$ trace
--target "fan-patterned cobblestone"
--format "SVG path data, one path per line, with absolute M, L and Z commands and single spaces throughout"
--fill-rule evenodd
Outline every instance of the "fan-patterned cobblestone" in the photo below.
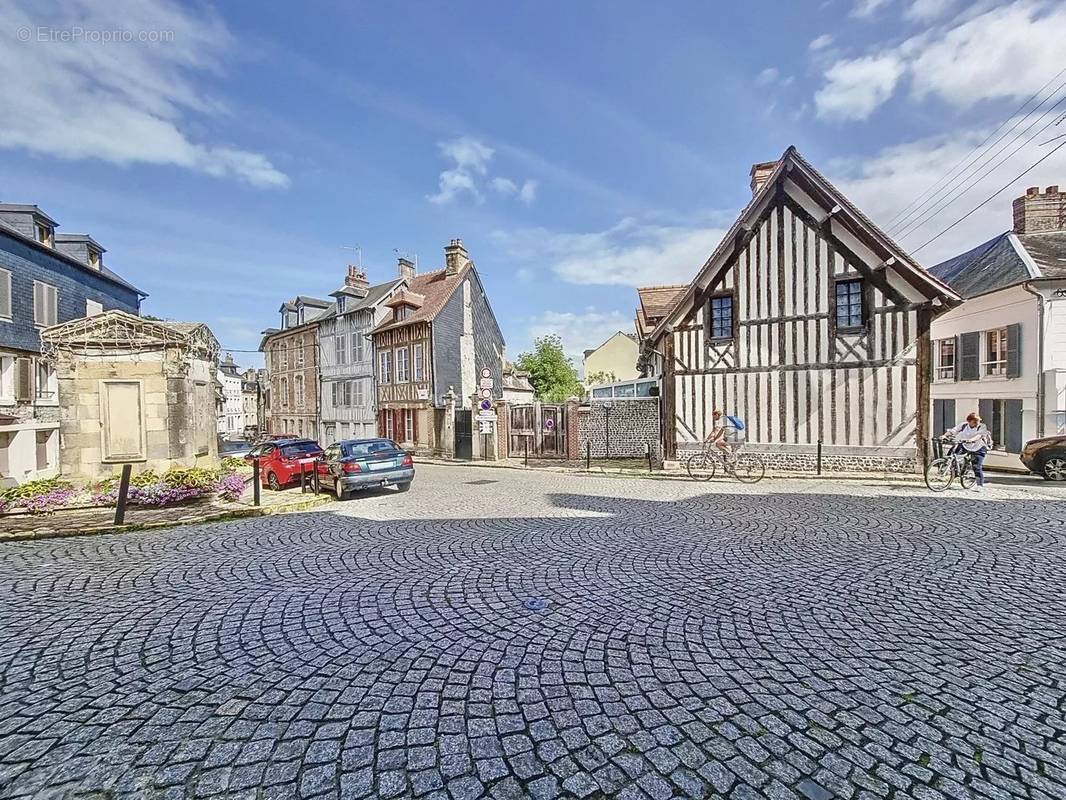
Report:
M 0 544 L 0 798 L 416 797 L 423 798 L 697 798 L 991 800 L 1062 800 L 1066 793 L 1066 507 L 1055 500 L 986 500 L 960 492 L 936 498 L 917 490 L 766 487 L 625 480 L 499 470 L 423 467 L 411 493 L 354 499 L 337 513 L 311 513 L 147 533 Z

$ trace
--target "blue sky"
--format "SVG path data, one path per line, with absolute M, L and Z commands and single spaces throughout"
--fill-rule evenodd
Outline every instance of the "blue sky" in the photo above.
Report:
M 1041 1 L 860 0 L 790 3 L 486 2 L 301 4 L 239 2 L 211 5 L 132 0 L 107 3 L 14 0 L 0 7 L 0 68 L 7 77 L 0 94 L 0 201 L 38 203 L 69 232 L 89 232 L 108 249 L 104 262 L 150 294 L 144 311 L 171 318 L 205 320 L 226 348 L 252 350 L 283 300 L 298 293 L 322 296 L 338 286 L 358 244 L 373 282 L 395 275 L 395 249 L 418 256 L 423 270 L 439 267 L 447 240 L 462 236 L 484 280 L 513 357 L 540 334 L 557 330 L 575 354 L 631 323 L 637 285 L 677 282 L 692 277 L 748 196 L 748 169 L 794 144 L 878 221 L 886 223 L 1006 119 L 1025 133 L 962 182 L 900 239 L 914 249 L 1052 148 L 1042 143 L 1066 132 L 1053 109 L 1066 27 L 1066 3 Z M 917 257 L 928 265 L 1010 227 L 1010 199 L 1027 185 L 1066 184 L 1066 147 Z M 1016 109 L 1044 86 L 1049 102 L 1026 120 Z M 135 41 L 102 41 L 112 31 L 131 31 Z M 236 353 L 239 362 L 256 363 L 255 355 Z

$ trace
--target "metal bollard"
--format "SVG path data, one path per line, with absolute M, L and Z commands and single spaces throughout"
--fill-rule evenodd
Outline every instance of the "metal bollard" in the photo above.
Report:
M 124 464 L 122 469 L 114 521 L 115 526 L 123 524 L 127 504 L 128 492 L 132 468 L 132 464 Z
M 591 440 L 586 440 L 586 471 L 590 471 L 591 451 Z
M 819 439 L 817 443 L 816 470 L 817 475 L 822 475 L 822 448 L 823 442 Z
M 525 435 L 524 439 L 525 459 L 525 466 L 528 467 L 529 447 L 529 437 Z
M 650 443 L 646 445 L 647 452 L 647 456 L 648 468 L 649 472 L 652 472 L 652 456 L 651 452 Z
M 254 505 L 258 507 L 261 505 L 261 470 L 260 459 L 257 457 L 253 459 L 253 491 Z

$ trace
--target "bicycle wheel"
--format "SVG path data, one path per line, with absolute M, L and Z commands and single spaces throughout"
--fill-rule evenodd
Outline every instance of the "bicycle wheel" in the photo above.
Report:
M 967 460 L 959 476 L 960 484 L 964 489 L 969 489 L 976 485 L 977 481 L 977 477 L 971 462 Z
M 745 483 L 756 483 L 762 479 L 765 475 L 765 465 L 763 461 L 760 457 L 753 455 L 739 455 L 733 468 L 733 472 L 738 481 Z
M 697 453 L 689 457 L 686 463 L 686 467 L 689 477 L 694 480 L 707 481 L 714 477 L 716 469 L 716 460 L 705 453 Z
M 928 488 L 935 492 L 943 491 L 949 487 L 954 477 L 953 463 L 951 459 L 947 458 L 938 458 L 931 462 L 928 466 L 925 473 L 925 481 Z

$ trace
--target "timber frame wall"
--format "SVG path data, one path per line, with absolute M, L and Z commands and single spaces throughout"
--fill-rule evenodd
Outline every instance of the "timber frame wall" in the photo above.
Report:
M 928 428 L 931 299 L 917 291 L 913 277 L 895 273 L 891 259 L 880 263 L 860 241 L 831 219 L 839 207 L 827 201 L 819 220 L 815 191 L 798 190 L 785 169 L 763 199 L 752 200 L 757 214 L 748 227 L 736 227 L 730 254 L 705 285 L 693 284 L 687 313 L 679 317 L 677 309 L 659 345 L 663 355 L 662 415 L 665 458 L 673 459 L 698 446 L 711 430 L 711 411 L 717 408 L 745 419 L 749 449 L 775 454 L 774 465 L 789 466 L 789 458 L 810 460 L 820 440 L 830 468 L 880 468 L 913 469 L 923 457 Z M 863 280 L 864 324 L 838 330 L 834 286 L 840 280 Z M 729 338 L 710 339 L 709 305 L 712 297 L 732 297 L 733 328 Z

